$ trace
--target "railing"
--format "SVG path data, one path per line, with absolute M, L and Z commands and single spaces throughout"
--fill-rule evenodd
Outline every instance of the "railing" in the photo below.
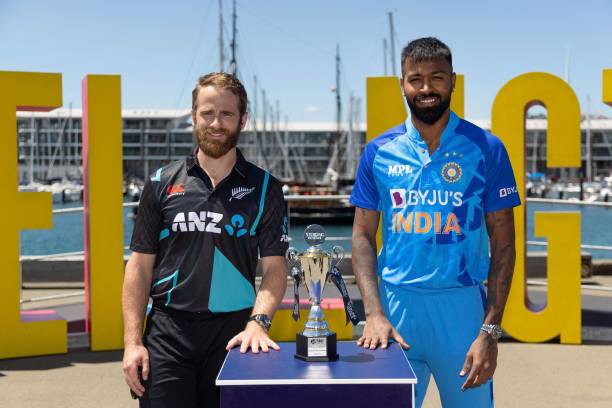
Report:
M 552 199 L 527 198 L 526 203 L 534 203 L 555 204 L 577 206 L 586 206 L 612 208 L 612 202 L 597 202 L 575 201 Z M 284 197 L 288 202 L 317 201 L 336 200 L 340 201 L 349 199 L 349 195 L 288 195 Z M 36 261 L 40 260 L 83 255 L 85 251 L 76 251 L 63 253 L 45 255 L 21 257 L 20 260 Z M 85 293 L 79 290 L 79 292 L 57 295 L 39 297 L 28 299 L 22 299 L 20 303 L 27 303 L 44 301 L 81 296 Z M 65 214 L 82 212 L 85 207 L 72 207 L 74 208 L 53 209 L 52 214 Z M 582 244 L 580 249 L 612 251 L 612 246 Z M 612 291 L 612 288 L 604 287 L 596 287 L 588 285 L 581 285 L 582 289 L 606 291 Z M 531 279 L 526 281 L 529 285 L 542 286 L 547 286 L 546 282 Z M 548 243 L 544 241 L 527 241 L 527 245 L 540 246 L 548 246 Z M 349 241 L 351 237 L 327 237 L 327 241 Z M 130 208 L 137 207 L 139 202 L 132 202 L 128 203 L 123 203 L 123 207 Z M 126 246 L 124 250 L 130 248 Z

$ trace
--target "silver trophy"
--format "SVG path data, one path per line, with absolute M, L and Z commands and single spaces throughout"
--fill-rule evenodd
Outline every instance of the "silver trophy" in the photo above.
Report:
M 325 232 L 322 226 L 314 224 L 307 227 L 304 234 L 305 240 L 309 246 L 304 252 L 299 253 L 297 249 L 292 247 L 287 250 L 286 256 L 289 262 L 291 274 L 294 280 L 294 300 L 293 317 L 296 321 L 299 317 L 299 294 L 298 289 L 300 282 L 304 282 L 309 293 L 311 306 L 307 322 L 303 331 L 296 335 L 296 352 L 295 357 L 306 361 L 332 361 L 338 359 L 336 334 L 330 330 L 321 307 L 321 301 L 323 290 L 327 281 L 331 280 L 339 289 L 343 298 L 347 320 L 357 324 L 358 320 L 355 313 L 345 285 L 338 267 L 344 256 L 344 249 L 339 246 L 333 246 L 331 253 L 327 253 L 320 246 L 325 240 Z

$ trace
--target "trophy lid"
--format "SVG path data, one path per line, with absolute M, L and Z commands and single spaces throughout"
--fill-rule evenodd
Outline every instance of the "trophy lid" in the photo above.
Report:
M 304 232 L 304 238 L 307 244 L 311 246 L 319 246 L 324 242 L 326 237 L 324 228 L 320 225 L 316 224 L 312 224 L 307 227 Z

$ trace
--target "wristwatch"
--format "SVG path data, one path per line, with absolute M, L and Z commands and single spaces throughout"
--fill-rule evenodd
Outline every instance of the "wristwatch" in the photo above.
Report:
M 271 325 L 271 321 L 269 317 L 265 314 L 254 314 L 256 315 L 252 315 L 249 319 L 249 321 L 254 321 L 258 323 L 260 325 L 267 331 L 270 329 Z
M 495 339 L 496 340 L 497 340 L 501 337 L 503 332 L 502 331 L 501 327 L 499 325 L 489 324 L 483 324 L 480 329 L 481 331 L 485 332 Z

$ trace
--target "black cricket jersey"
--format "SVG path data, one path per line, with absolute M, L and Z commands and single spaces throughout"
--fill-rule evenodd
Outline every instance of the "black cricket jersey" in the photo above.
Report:
M 255 299 L 255 276 L 258 257 L 284 256 L 288 246 L 286 207 L 280 182 L 265 171 L 245 160 L 241 152 L 237 149 L 237 161 L 230 174 L 213 189 L 210 178 L 196 162 L 196 148 L 186 159 L 174 162 L 157 170 L 145 184 L 141 197 L 130 247 L 132 251 L 157 255 L 152 279 L 151 296 L 156 304 L 183 311 L 211 313 L 230 312 L 253 307 Z

